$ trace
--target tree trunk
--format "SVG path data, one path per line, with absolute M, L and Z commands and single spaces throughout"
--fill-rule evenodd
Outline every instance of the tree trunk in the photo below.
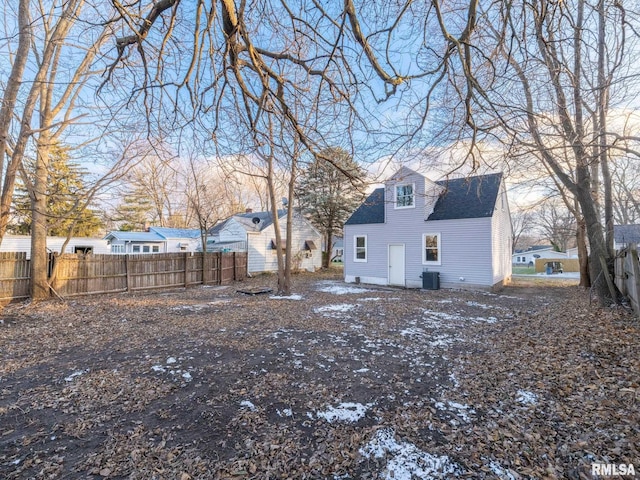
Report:
M 589 268 L 589 255 L 586 242 L 587 238 L 586 231 L 586 225 L 583 218 L 579 218 L 578 220 L 576 232 L 576 242 L 578 253 L 580 277 L 580 286 L 586 288 L 590 288 L 591 284 Z
M 40 300 L 49 298 L 50 292 L 48 281 L 48 258 L 46 240 L 48 228 L 47 229 L 48 171 L 50 148 L 50 136 L 48 130 L 44 130 L 40 135 L 37 145 L 36 166 L 32 196 L 31 255 L 30 267 L 31 277 L 31 295 L 33 300 Z
M 276 246 L 277 267 L 278 265 L 277 276 L 277 295 L 288 295 L 285 271 L 285 264 L 281 242 L 281 234 L 278 213 L 274 180 L 273 175 L 273 157 L 270 153 L 267 160 L 268 164 L 267 183 L 269 198 L 271 205 L 271 212 L 273 220 L 273 224 Z
M 330 266 L 331 260 L 332 246 L 333 248 L 332 235 L 333 227 L 334 226 L 330 225 L 326 233 L 326 253 L 323 257 L 322 268 L 328 269 Z
M 18 8 L 18 26 L 19 30 L 18 41 L 18 45 L 11 70 L 3 95 L 0 110 L 0 175 L 4 172 L 5 160 L 7 153 L 9 129 L 14 112 L 18 94 L 21 82 L 28 58 L 31 41 L 31 28 L 29 18 L 29 0 L 20 0 Z M 1 243 L 4 232 L 0 232 L 0 243 Z

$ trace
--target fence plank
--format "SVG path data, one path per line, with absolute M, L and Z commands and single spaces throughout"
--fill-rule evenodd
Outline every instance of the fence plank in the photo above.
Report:
M 0 252 L 0 301 L 6 301 L 21 298 L 28 298 L 30 295 L 30 260 L 27 259 L 25 252 Z
M 186 287 L 203 283 L 214 284 L 228 283 L 236 279 L 242 279 L 246 277 L 247 253 L 189 253 L 177 252 L 160 254 L 90 255 L 61 254 L 53 256 L 55 274 L 50 280 L 55 291 L 63 297 L 89 294 L 131 292 L 165 288 Z M 30 287 L 29 262 L 24 253 L 4 253 L 0 254 L 0 299 L 8 300 L 29 297 Z

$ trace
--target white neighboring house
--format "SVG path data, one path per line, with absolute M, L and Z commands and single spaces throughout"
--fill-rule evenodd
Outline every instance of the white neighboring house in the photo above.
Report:
M 488 289 L 510 283 L 511 276 L 512 228 L 505 186 L 500 173 L 434 182 L 423 175 L 404 166 L 385 183 L 385 187 L 376 189 L 344 224 L 344 265 L 345 281 L 418 288 L 423 286 L 421 278 L 423 271 L 438 272 L 442 287 L 455 287 Z
M 178 252 L 192 252 L 197 251 L 199 244 L 201 246 L 200 229 L 183 229 L 160 227 L 150 227 L 148 231 L 142 232 L 112 231 L 107 234 L 104 238 L 109 244 L 111 254 L 163 253 Z
M 512 255 L 512 263 L 515 265 L 524 265 L 535 264 L 535 260 L 540 258 L 545 259 L 564 259 L 569 258 L 568 253 L 555 251 L 552 247 L 529 250 L 522 252 L 516 253 Z
M 619 250 L 625 248 L 631 244 L 635 244 L 640 246 L 640 225 L 636 224 L 630 224 L 626 225 L 614 225 L 614 250 Z
M 277 271 L 277 262 L 274 225 L 271 212 L 248 212 L 234 215 L 219 223 L 210 230 L 207 245 L 207 251 L 248 251 L 248 272 L 253 273 Z M 321 253 L 320 249 L 322 238 L 321 234 L 298 212 L 294 212 L 293 217 L 292 234 L 293 264 L 300 269 L 311 271 L 321 267 Z M 279 223 L 282 234 L 282 245 L 284 248 L 287 222 L 287 210 L 278 210 Z
M 332 262 L 343 262 L 344 254 L 344 242 L 343 237 L 334 236 L 332 240 L 332 250 L 330 260 Z
M 106 240 L 98 238 L 82 237 L 72 237 L 67 245 L 64 253 L 77 253 L 84 254 L 88 253 L 99 254 L 106 254 L 110 253 L 108 243 Z M 0 252 L 26 252 L 29 259 L 31 255 L 31 236 L 27 235 L 5 235 L 0 246 Z M 54 253 L 61 253 L 61 249 L 67 237 L 59 237 L 49 236 L 46 238 L 47 250 Z

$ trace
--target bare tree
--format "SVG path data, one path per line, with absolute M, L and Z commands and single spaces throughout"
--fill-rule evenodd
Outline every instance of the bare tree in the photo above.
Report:
M 519 208 L 516 206 L 511 213 L 512 227 L 512 243 L 514 250 L 521 247 L 520 242 L 521 239 L 531 234 L 531 233 L 535 228 L 537 226 L 534 213 L 531 209 Z
M 368 105 L 402 95 L 411 85 L 423 92 L 417 106 L 424 111 L 394 132 L 381 133 L 385 143 L 402 142 L 422 129 L 437 86 L 450 80 L 465 110 L 470 108 L 472 84 L 461 80 L 457 68 L 461 66 L 465 79 L 471 67 L 470 39 L 476 22 L 477 0 L 461 1 L 451 8 L 437 0 L 425 4 L 385 2 L 378 8 L 361 8 L 352 0 L 330 5 L 264 1 L 259 6 L 225 0 L 200 0 L 190 7 L 178 0 L 158 1 L 136 0 L 127 4 L 112 2 L 122 20 L 117 25 L 121 33 L 115 43 L 116 53 L 109 79 L 120 81 L 121 70 L 143 67 L 133 93 L 139 92 L 146 113 L 157 125 L 184 118 L 193 130 L 201 130 L 214 140 L 217 157 L 225 158 L 232 152 L 241 152 L 264 160 L 268 189 L 274 190 L 275 163 L 285 161 L 289 168 L 288 186 L 294 180 L 298 157 L 304 155 L 317 156 L 326 147 L 337 144 L 354 144 L 355 130 L 379 131 L 380 123 Z M 468 110 L 460 121 L 464 124 L 474 126 Z M 438 34 L 426 41 L 426 31 L 433 31 Z M 408 48 L 412 55 L 394 55 Z M 462 26 L 460 35 L 451 32 Z M 270 208 L 276 208 L 272 197 Z
M 477 97 L 485 112 L 504 132 L 505 140 L 521 149 L 529 148 L 557 181 L 576 201 L 584 221 L 591 251 L 590 272 L 600 303 L 616 301 L 617 294 L 612 281 L 613 254 L 609 245 L 611 218 L 611 181 L 606 154 L 614 145 L 605 120 L 614 94 L 612 87 L 618 78 L 637 79 L 638 74 L 631 63 L 633 52 L 626 34 L 631 29 L 621 2 L 609 3 L 603 1 L 593 4 L 580 0 L 575 5 L 538 1 L 503 4 L 484 14 L 486 31 L 492 34 L 487 43 L 495 45 L 491 89 Z M 593 190 L 594 164 L 601 173 L 602 193 Z M 605 229 L 598 210 L 599 198 L 604 198 Z

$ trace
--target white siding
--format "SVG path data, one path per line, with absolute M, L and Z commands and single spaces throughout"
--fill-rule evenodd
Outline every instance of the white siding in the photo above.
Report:
M 490 287 L 494 284 L 492 272 L 491 245 L 491 217 L 474 219 L 430 221 L 409 221 L 405 224 L 394 222 L 394 227 L 390 229 L 389 224 L 345 225 L 345 281 L 353 281 L 354 277 L 360 277 L 363 283 L 387 284 L 388 268 L 388 244 L 405 244 L 406 287 L 420 288 L 422 284 L 421 274 L 426 269 L 433 272 L 440 272 L 440 282 L 443 287 Z M 440 265 L 422 265 L 422 237 L 424 233 L 441 235 Z M 354 235 L 367 234 L 367 262 L 354 262 Z
M 167 238 L 164 247 L 166 252 L 168 253 L 185 251 L 190 252 L 196 252 L 199 246 L 201 250 L 201 238 Z M 187 247 L 184 251 L 182 247 L 183 246 Z
M 224 242 L 247 241 L 247 232 L 244 227 L 235 220 L 236 219 L 231 218 L 225 225 L 219 233 L 218 240 L 220 242 Z
M 493 269 L 493 285 L 500 283 L 508 284 L 511 278 L 512 266 L 511 254 L 512 252 L 512 227 L 506 191 L 502 182 L 500 189 L 492 219 L 492 247 Z
M 506 196 L 504 206 L 499 196 L 497 204 L 500 216 L 492 217 L 447 220 L 425 221 L 424 214 L 433 208 L 433 184 L 421 175 L 408 169 L 403 169 L 385 185 L 385 224 L 346 225 L 344 229 L 344 252 L 345 280 L 352 283 L 358 276 L 363 283 L 388 284 L 388 244 L 405 244 L 405 264 L 406 286 L 416 288 L 422 287 L 421 273 L 425 270 L 440 273 L 440 282 L 443 287 L 489 288 L 510 275 L 511 261 L 511 226 Z M 423 265 L 423 234 L 440 234 L 440 265 Z M 415 208 L 395 208 L 395 184 L 415 184 Z M 355 235 L 367 235 L 367 262 L 354 262 L 354 239 Z M 494 251 L 499 258 L 493 258 Z
M 293 228 L 292 245 L 293 255 L 300 259 L 300 269 L 311 271 L 321 267 L 321 236 L 308 222 L 295 214 Z M 272 239 L 276 239 L 273 223 L 260 232 L 248 233 L 248 271 L 252 273 L 277 271 L 277 259 L 276 250 L 271 248 Z M 283 218 L 279 221 L 283 239 L 285 239 L 287 219 Z M 312 240 L 315 244 L 316 250 L 305 250 L 305 240 Z
M 69 242 L 64 253 L 74 253 L 75 247 L 93 247 L 93 254 L 110 254 L 110 249 L 106 240 L 98 238 L 73 237 Z M 0 252 L 26 252 L 29 259 L 31 251 L 31 237 L 24 235 L 6 235 L 3 239 L 0 248 Z M 47 247 L 50 251 L 59 253 L 62 246 L 67 239 L 63 237 L 55 237 L 49 236 L 46 241 Z

